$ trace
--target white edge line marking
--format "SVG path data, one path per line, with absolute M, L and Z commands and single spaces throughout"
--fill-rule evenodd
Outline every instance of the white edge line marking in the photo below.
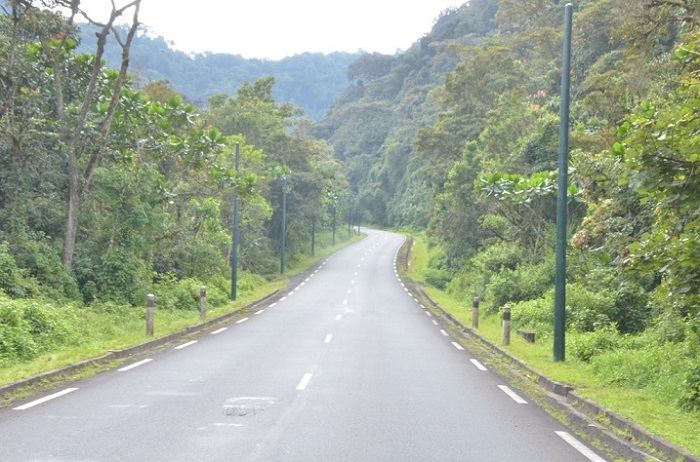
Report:
M 342 315 L 337 315 L 335 319 L 338 320 L 340 320 L 342 317 Z
M 456 342 L 452 342 L 452 344 L 456 349 L 460 350 L 464 350 L 464 349 L 460 344 Z
M 436 326 L 440 325 L 439 324 L 436 320 L 432 320 L 432 323 Z
M 149 359 L 145 359 L 141 361 L 132 364 L 119 369 L 118 368 L 118 372 L 125 372 L 145 364 L 153 360 L 150 357 Z
M 277 304 L 278 303 L 273 303 L 267 308 L 271 308 L 276 306 Z
M 266 310 L 262 309 L 254 313 L 254 315 L 258 315 L 264 312 Z
M 222 327 L 224 328 L 221 328 L 212 332 L 211 331 L 211 335 L 216 335 L 225 331 L 229 328 L 225 327 Z
M 566 442 L 578 451 L 592 462 L 605 462 L 607 461 L 596 454 L 590 449 L 578 440 L 572 436 L 568 433 L 563 431 L 554 431 L 559 436 Z
M 328 344 L 330 343 L 333 336 L 329 334 L 329 335 L 326 336 L 324 340 L 324 343 Z
M 279 300 L 282 301 L 286 300 L 286 298 L 288 297 L 284 296 L 286 297 L 283 297 Z
M 487 368 L 480 362 L 476 359 L 470 359 L 470 363 L 471 361 L 474 365 L 476 367 L 480 370 L 483 371 L 487 371 Z
M 441 329 L 440 332 L 442 335 L 447 337 L 449 334 L 443 329 Z
M 75 391 L 79 388 L 68 388 L 61 391 L 44 397 L 14 408 L 14 410 L 25 410 L 43 403 Z
M 512 399 L 517 403 L 520 404 L 527 404 L 527 402 L 507 386 L 505 385 L 499 385 L 498 387 Z
M 178 346 L 174 348 L 174 349 L 178 350 L 183 349 L 196 343 L 197 343 L 197 340 L 194 340 Z
M 236 324 L 240 324 L 247 321 L 250 318 L 246 317 L 241 319 L 237 321 L 236 320 Z
M 312 377 L 312 373 L 309 373 L 305 374 L 300 382 L 296 388 L 296 390 L 301 391 L 305 390 L 309 383 Z

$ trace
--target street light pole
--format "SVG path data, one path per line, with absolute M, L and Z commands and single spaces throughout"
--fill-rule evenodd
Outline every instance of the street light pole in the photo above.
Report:
M 563 63 L 561 93 L 560 125 L 559 166 L 557 206 L 556 261 L 555 284 L 554 331 L 554 361 L 560 362 L 565 360 L 565 337 L 566 323 L 565 316 L 566 294 L 566 265 L 567 225 L 568 215 L 567 211 L 568 169 L 568 154 L 570 90 L 571 55 L 572 21 L 573 6 L 570 2 L 565 8 L 565 33 L 563 55 Z
M 238 188 L 240 181 L 239 169 L 240 157 L 240 143 L 236 142 L 235 147 L 235 160 L 236 182 L 233 194 L 233 221 L 232 240 L 231 263 L 232 270 L 231 285 L 231 294 L 230 299 L 235 301 L 237 297 L 237 275 L 238 259 L 239 237 L 239 211 Z
M 334 247 L 336 244 L 336 204 L 334 203 L 332 207 L 332 246 Z
M 286 174 L 282 176 L 282 212 L 281 235 L 281 252 L 280 273 L 284 275 L 286 263 L 285 261 L 286 255 L 286 212 L 287 190 L 286 186 L 287 182 Z

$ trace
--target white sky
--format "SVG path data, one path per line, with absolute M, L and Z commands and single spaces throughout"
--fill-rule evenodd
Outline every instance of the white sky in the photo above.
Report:
M 362 51 L 392 54 L 399 50 L 406 50 L 416 41 L 429 32 L 436 18 L 446 9 L 459 6 L 468 0 L 239 0 L 142 0 L 139 20 L 157 34 L 174 43 L 174 48 L 187 52 L 214 52 L 239 54 L 246 58 L 260 58 L 277 59 L 305 52 Z M 109 0 L 82 0 L 81 6 L 89 11 L 110 5 Z M 117 7 L 126 4 L 127 0 L 115 0 Z

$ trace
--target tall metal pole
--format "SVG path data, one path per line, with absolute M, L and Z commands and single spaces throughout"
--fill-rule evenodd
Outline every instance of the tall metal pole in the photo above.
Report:
M 316 224 L 316 217 L 315 214 L 312 218 L 312 228 L 311 249 L 311 256 L 315 256 L 315 244 Z
M 282 213 L 281 236 L 281 252 L 280 273 L 284 275 L 286 263 L 286 256 L 286 211 L 287 189 L 286 185 L 287 181 L 286 175 L 282 175 Z
M 336 244 L 336 204 L 333 204 L 332 213 L 332 246 L 334 247 Z
M 239 209 L 238 190 L 240 175 L 239 176 L 240 153 L 240 143 L 236 142 L 235 147 L 235 160 L 236 182 L 233 195 L 233 222 L 232 241 L 231 264 L 232 269 L 231 284 L 231 294 L 230 299 L 235 301 L 237 297 L 237 276 L 238 260 L 239 238 Z
M 569 130 L 570 83 L 571 59 L 572 16 L 573 7 L 570 3 L 565 6 L 565 32 L 563 54 L 560 119 L 559 171 L 558 180 L 557 213 L 556 256 L 554 327 L 554 361 L 565 361 L 565 340 L 566 320 L 565 316 L 566 296 L 566 259 L 567 237 L 567 224 L 568 218 L 567 209 Z

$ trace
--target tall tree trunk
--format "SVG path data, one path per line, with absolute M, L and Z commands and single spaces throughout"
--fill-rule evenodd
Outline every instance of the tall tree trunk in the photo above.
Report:
M 72 267 L 78 231 L 81 197 L 88 187 L 101 158 L 111 132 L 112 123 L 117 110 L 122 89 L 125 83 L 128 70 L 130 47 L 139 25 L 138 16 L 141 0 L 134 0 L 120 8 L 113 7 L 108 23 L 100 23 L 92 20 L 78 8 L 79 1 L 71 0 L 72 14 L 68 21 L 72 23 L 76 14 L 80 14 L 87 18 L 91 24 L 100 26 L 101 30 L 98 34 L 96 57 L 92 75 L 86 90 L 81 111 L 74 129 L 69 130 L 66 118 L 62 88 L 63 84 L 58 55 L 55 56 L 56 63 L 54 77 L 54 84 L 56 91 L 57 110 L 67 151 L 68 161 L 67 171 L 69 188 L 64 244 L 62 255 L 62 262 L 69 271 Z M 107 38 L 112 31 L 122 51 L 122 60 L 118 78 L 114 85 L 111 100 L 94 143 L 88 150 L 89 154 L 84 171 L 79 170 L 79 152 L 88 137 L 84 132 L 88 115 L 97 92 L 97 87 L 102 71 L 102 59 Z M 130 29 L 124 41 L 113 28 L 115 20 L 131 7 L 135 9 Z
M 68 208 L 67 212 L 65 236 L 62 258 L 63 265 L 68 269 L 72 268 L 73 258 L 75 248 L 78 226 L 78 219 L 80 203 L 80 188 L 77 164 L 77 158 L 74 150 L 71 150 L 68 155 L 68 166 L 67 170 L 69 185 Z

